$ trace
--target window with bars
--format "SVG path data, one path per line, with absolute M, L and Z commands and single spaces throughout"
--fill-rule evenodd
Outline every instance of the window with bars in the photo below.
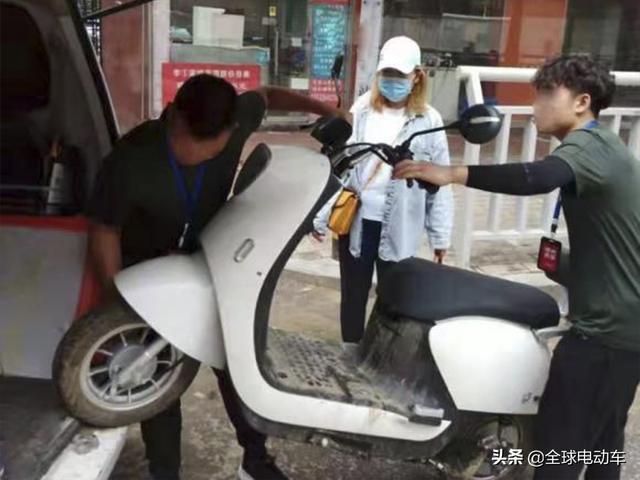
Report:
M 102 39 L 101 30 L 101 19 L 92 19 L 84 21 L 85 27 L 96 54 L 100 62 L 101 56 Z M 82 17 L 98 11 L 101 7 L 101 0 L 78 0 L 78 7 L 80 14 Z

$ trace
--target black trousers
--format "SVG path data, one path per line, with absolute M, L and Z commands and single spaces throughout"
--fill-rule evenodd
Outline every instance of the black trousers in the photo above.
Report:
M 366 316 L 366 308 L 375 265 L 379 282 L 393 262 L 382 261 L 378 256 L 382 223 L 364 219 L 363 224 L 361 254 L 359 258 L 355 258 L 349 251 L 350 237 L 346 236 L 339 237 L 339 252 L 341 283 L 341 312 L 340 310 L 342 338 L 344 342 L 359 342 L 363 336 Z
M 555 351 L 551 364 L 549 379 L 541 401 L 536 428 L 536 449 L 546 454 L 553 450 L 562 455 L 562 451 L 624 451 L 624 430 L 627 420 L 627 415 L 640 380 L 640 353 L 613 349 L 605 346 L 596 340 L 572 331 L 560 341 Z M 535 480 L 577 480 L 585 465 L 554 465 L 536 468 Z M 615 480 L 620 478 L 621 464 L 587 464 L 585 480 Z
M 141 423 L 142 436 L 146 447 L 146 456 L 149 462 L 149 470 L 154 477 L 161 479 L 173 480 L 178 478 L 181 461 L 181 436 L 182 420 L 180 400 L 165 411 L 150 419 Z M 220 392 L 228 415 L 236 431 L 238 443 L 244 448 L 246 454 L 260 458 L 266 456 L 266 436 L 252 428 L 242 415 L 240 402 L 227 370 L 219 370 L 213 369 L 217 377 Z

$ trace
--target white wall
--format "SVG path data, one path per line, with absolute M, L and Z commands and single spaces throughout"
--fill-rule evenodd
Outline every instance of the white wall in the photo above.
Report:
M 170 61 L 170 0 L 156 0 L 151 3 L 152 9 L 152 17 L 151 28 L 152 32 L 151 61 L 151 82 L 150 111 L 153 117 L 159 116 L 163 108 L 162 101 L 162 64 Z

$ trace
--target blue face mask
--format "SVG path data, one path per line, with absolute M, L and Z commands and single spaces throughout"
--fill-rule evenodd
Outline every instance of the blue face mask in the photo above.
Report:
M 411 79 L 403 78 L 394 78 L 382 76 L 378 78 L 378 87 L 381 94 L 387 99 L 392 102 L 399 102 L 405 100 L 411 92 L 413 86 Z

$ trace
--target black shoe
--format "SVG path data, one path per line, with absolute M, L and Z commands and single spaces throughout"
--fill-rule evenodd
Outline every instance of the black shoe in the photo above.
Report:
M 165 475 L 163 474 L 152 474 L 151 477 L 152 480 L 180 480 L 180 478 L 178 474 Z
M 274 458 L 268 455 L 258 457 L 245 455 L 238 471 L 238 480 L 288 480 L 288 478 L 275 464 Z
M 158 469 L 154 469 L 154 471 L 150 472 L 150 476 L 151 480 L 180 480 L 180 476 L 179 472 L 168 470 Z

